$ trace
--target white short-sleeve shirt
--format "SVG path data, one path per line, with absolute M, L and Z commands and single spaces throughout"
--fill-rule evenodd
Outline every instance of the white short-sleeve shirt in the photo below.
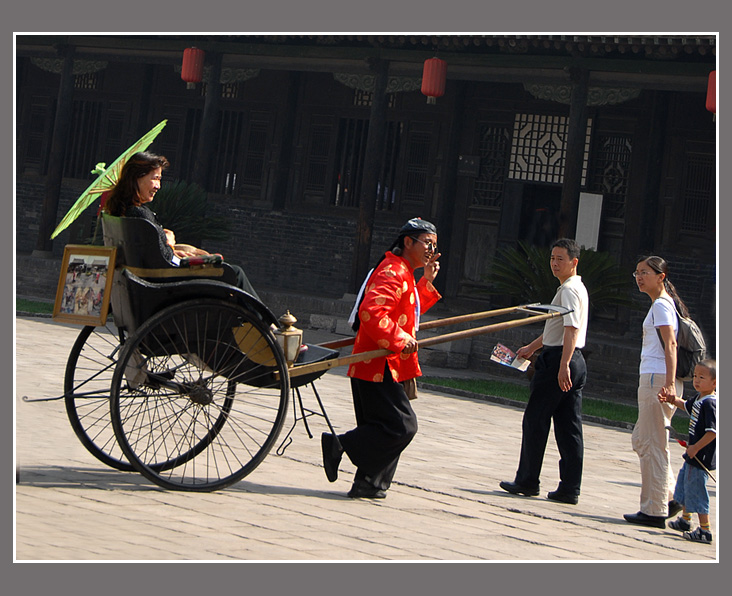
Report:
M 549 319 L 545 322 L 544 332 L 542 338 L 543 345 L 548 347 L 555 346 L 562 346 L 564 338 L 564 326 L 576 327 L 579 331 L 575 348 L 581 348 L 585 347 L 587 327 L 589 300 L 588 293 L 578 274 L 568 278 L 564 283 L 560 285 L 551 303 L 553 305 L 561 305 L 573 311 L 566 315 Z
M 675 307 L 667 298 L 658 298 L 652 304 L 642 324 L 643 335 L 640 366 L 639 370 L 640 374 L 666 374 L 665 351 L 655 328 L 671 325 L 676 335 L 678 331 L 678 322 Z

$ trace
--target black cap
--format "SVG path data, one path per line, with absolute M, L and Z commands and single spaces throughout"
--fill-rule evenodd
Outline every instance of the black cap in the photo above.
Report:
M 437 230 L 435 225 L 427 221 L 420 218 L 412 218 L 400 229 L 399 237 L 408 236 L 417 233 L 428 233 L 437 234 Z

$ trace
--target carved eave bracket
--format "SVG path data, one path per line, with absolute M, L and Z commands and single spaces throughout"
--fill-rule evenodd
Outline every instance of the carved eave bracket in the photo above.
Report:
M 350 88 L 368 92 L 373 92 L 375 83 L 375 76 L 370 74 L 333 73 L 334 79 L 339 82 Z M 386 93 L 410 92 L 421 89 L 422 78 L 415 78 L 394 76 L 388 78 Z
M 249 69 L 221 67 L 220 84 L 233 84 L 243 82 L 256 77 L 259 76 L 260 69 L 256 68 Z M 202 78 L 204 83 L 209 82 L 211 77 L 211 66 L 205 66 L 203 72 Z M 174 66 L 175 73 L 181 74 L 182 69 L 182 65 L 178 64 Z
M 637 98 L 640 94 L 641 89 L 623 88 L 590 87 L 588 91 L 587 106 L 617 105 Z M 543 100 L 552 101 L 568 105 L 570 102 L 572 86 L 570 85 L 528 84 L 524 84 L 525 90 L 532 94 L 535 98 Z
M 95 73 L 105 69 L 109 66 L 107 61 L 99 61 L 75 59 L 73 62 L 73 76 Z M 63 69 L 63 63 L 65 61 L 61 58 L 35 58 L 31 58 L 31 63 L 43 70 L 49 72 L 56 74 L 60 74 Z

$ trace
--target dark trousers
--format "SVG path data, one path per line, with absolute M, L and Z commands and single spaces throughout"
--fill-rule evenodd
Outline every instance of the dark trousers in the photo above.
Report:
M 251 295 L 257 299 L 261 301 L 261 300 L 248 279 L 244 271 L 240 266 L 232 264 L 228 264 L 233 270 L 237 279 L 233 285 L 235 285 Z
M 561 391 L 557 378 L 562 352 L 561 346 L 543 349 L 536 362 L 529 400 L 523 416 L 521 454 L 515 482 L 530 489 L 539 489 L 539 479 L 551 424 L 553 421 L 555 437 L 560 456 L 559 468 L 560 478 L 559 490 L 568 494 L 579 495 L 581 482 L 583 462 L 583 440 L 581 414 L 582 390 L 586 381 L 586 365 L 581 352 L 576 349 L 569 364 L 572 387 L 568 392 Z
M 385 367 L 384 380 L 380 382 L 372 382 L 351 378 L 352 393 L 357 427 L 338 437 L 350 460 L 358 468 L 354 479 L 365 481 L 382 490 L 388 489 L 394 476 L 400 455 L 417 433 L 417 419 L 402 384 L 394 381 L 388 368 Z

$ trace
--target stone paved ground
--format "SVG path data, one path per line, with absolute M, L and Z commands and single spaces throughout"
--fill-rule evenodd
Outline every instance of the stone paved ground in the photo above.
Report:
M 556 487 L 558 455 L 552 438 L 546 454 L 541 497 L 530 498 L 508 495 L 497 486 L 500 480 L 513 478 L 521 437 L 521 410 L 511 407 L 423 390 L 415 404 L 421 430 L 403 455 L 388 498 L 382 501 L 352 501 L 345 496 L 355 469 L 345 457 L 337 483 L 329 484 L 322 469 L 319 436 L 326 426 L 320 417 L 309 418 L 315 438 L 310 440 L 300 422 L 292 434 L 293 442 L 281 457 L 272 452 L 253 473 L 229 489 L 205 494 L 164 491 L 137 474 L 120 472 L 104 466 L 87 453 L 71 431 L 62 402 L 23 403 L 22 396 L 45 397 L 61 394 L 65 362 L 79 328 L 42 319 L 18 317 L 16 325 L 15 448 L 20 481 L 15 487 L 15 561 L 423 561 L 576 561 L 580 562 L 619 561 L 714 562 L 718 556 L 719 531 L 712 546 L 689 543 L 673 531 L 630 526 L 621 515 L 638 510 L 639 468 L 628 430 L 585 424 L 586 457 L 583 493 L 577 507 L 546 501 L 544 493 Z M 342 367 L 325 374 L 316 384 L 336 429 L 343 432 L 354 425 L 348 381 Z M 717 487 L 711 483 L 712 521 L 717 523 Z M 673 444 L 673 462 L 680 466 L 682 448 Z

